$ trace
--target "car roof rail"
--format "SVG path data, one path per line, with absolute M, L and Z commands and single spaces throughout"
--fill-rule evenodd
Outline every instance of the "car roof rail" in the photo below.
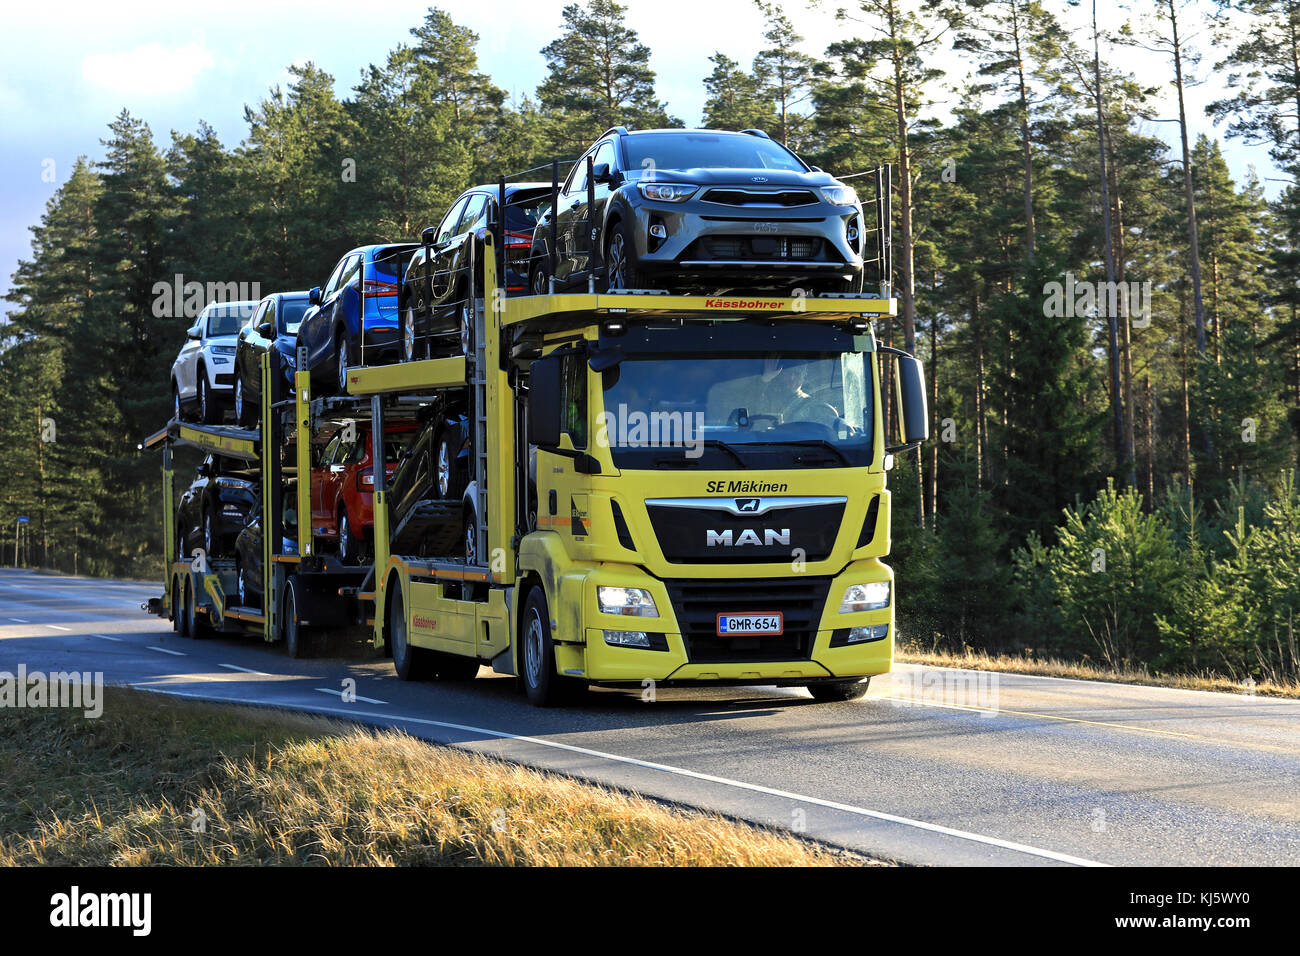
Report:
M 606 130 L 604 134 L 602 134 L 602 138 L 613 133 L 621 135 L 627 135 L 629 131 L 625 126 L 615 126 Z
M 754 128 L 741 130 L 742 133 L 770 140 L 771 138 L 768 133 L 760 129 Z

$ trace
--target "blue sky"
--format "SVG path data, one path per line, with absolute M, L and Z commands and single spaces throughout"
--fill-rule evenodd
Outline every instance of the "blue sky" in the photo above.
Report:
M 7 290 L 18 259 L 30 255 L 29 231 L 78 155 L 100 157 L 107 124 L 124 106 L 150 124 L 160 144 L 167 144 L 170 130 L 193 131 L 200 119 L 208 121 L 228 147 L 243 138 L 243 105 L 257 102 L 271 85 L 285 83 L 287 65 L 312 60 L 335 76 L 340 96 L 346 96 L 367 64 L 381 61 L 423 18 L 428 0 L 384 0 L 380 3 L 346 3 L 333 0 L 188 4 L 153 2 L 77 3 L 13 5 L 6 11 L 6 66 L 0 77 L 0 292 Z M 707 57 L 718 49 L 746 65 L 761 46 L 762 21 L 751 0 L 625 0 L 629 23 L 651 49 L 660 98 L 687 124 L 698 122 L 704 98 L 702 80 L 710 70 Z M 540 48 L 558 34 L 564 0 L 442 0 L 439 6 L 480 35 L 480 65 L 514 96 L 532 92 L 546 72 Z M 786 9 L 806 39 L 806 51 L 815 54 L 851 31 L 834 19 L 834 1 L 810 7 L 802 0 L 787 0 Z M 1206 81 L 1188 91 L 1193 132 L 1215 133 L 1202 108 L 1224 92 L 1211 68 L 1217 52 L 1207 48 L 1199 75 Z M 1234 176 L 1239 182 L 1253 163 L 1263 178 L 1277 176 L 1263 148 L 1228 142 L 1224 147 Z M 1169 71 L 1160 56 L 1127 49 L 1116 56 L 1145 82 L 1162 82 Z M 969 66 L 949 51 L 937 60 L 956 79 L 967 73 Z M 1068 21 L 1086 35 L 1081 14 L 1058 0 L 1047 0 Z M 1196 44 L 1208 46 L 1208 32 L 1191 22 L 1186 30 Z M 1152 132 L 1169 140 L 1177 134 L 1174 124 L 1152 124 Z M 1102 22 L 1117 25 L 1120 14 L 1105 3 Z M 1161 116 L 1176 116 L 1172 99 L 1167 96 Z M 44 181 L 52 159 L 55 182 Z M 1279 184 L 1265 182 L 1271 196 Z

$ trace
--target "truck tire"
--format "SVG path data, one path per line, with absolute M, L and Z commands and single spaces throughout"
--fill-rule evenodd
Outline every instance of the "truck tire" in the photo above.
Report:
M 197 597 L 191 583 L 187 581 L 185 587 L 185 623 L 183 635 L 192 639 L 198 639 L 201 635 L 202 624 L 198 614 Z
M 394 667 L 398 677 L 404 681 L 414 681 L 427 679 L 433 673 L 431 653 L 425 649 L 411 646 L 408 641 L 404 607 L 400 587 L 395 584 L 390 586 L 391 595 L 387 605 L 387 643 L 391 646 Z
M 285 651 L 288 657 L 298 659 L 308 656 L 311 643 L 311 631 L 300 624 L 297 605 L 296 582 L 291 576 L 286 582 L 282 622 L 282 629 Z
M 188 611 L 186 606 L 187 588 L 182 586 L 178 580 L 173 585 L 173 597 L 172 606 L 174 631 L 181 637 L 189 637 L 189 630 Z
M 580 682 L 558 675 L 556 667 L 550 622 L 549 608 L 542 586 L 531 588 L 525 604 L 520 639 L 520 675 L 529 704 L 540 707 L 550 707 L 572 702 L 583 686 Z
M 870 678 L 840 681 L 836 681 L 812 684 L 807 685 L 807 690 L 814 699 L 821 702 L 842 702 L 860 699 L 866 695 L 869 687 Z

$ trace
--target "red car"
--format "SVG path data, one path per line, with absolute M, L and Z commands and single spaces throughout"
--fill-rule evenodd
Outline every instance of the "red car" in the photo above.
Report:
M 338 555 L 343 564 L 358 564 L 373 538 L 373 491 L 374 483 L 370 425 L 358 422 L 340 430 L 327 444 L 311 472 L 312 524 L 313 536 L 336 542 Z M 386 430 L 385 457 L 386 473 L 391 476 L 403 452 L 415 435 L 414 425 L 392 425 Z

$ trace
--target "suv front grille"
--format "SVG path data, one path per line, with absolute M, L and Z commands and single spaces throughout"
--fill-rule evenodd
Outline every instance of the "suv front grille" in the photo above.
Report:
M 828 578 L 803 577 L 790 579 L 698 580 L 670 580 L 665 582 L 680 628 L 690 663 L 738 663 L 805 660 L 810 659 L 821 615 L 825 605 L 830 582 Z M 718 637 L 716 620 L 719 613 L 780 612 L 784 617 L 784 634 L 777 636 Z
M 725 189 L 715 188 L 704 192 L 703 201 L 735 206 L 768 206 L 793 207 L 816 204 L 818 200 L 815 194 L 807 190 L 768 191 L 738 189 Z
M 729 236 L 714 235 L 700 238 L 685 255 L 685 259 L 742 260 L 766 261 L 779 260 L 818 260 L 822 254 L 824 241 L 819 237 Z

